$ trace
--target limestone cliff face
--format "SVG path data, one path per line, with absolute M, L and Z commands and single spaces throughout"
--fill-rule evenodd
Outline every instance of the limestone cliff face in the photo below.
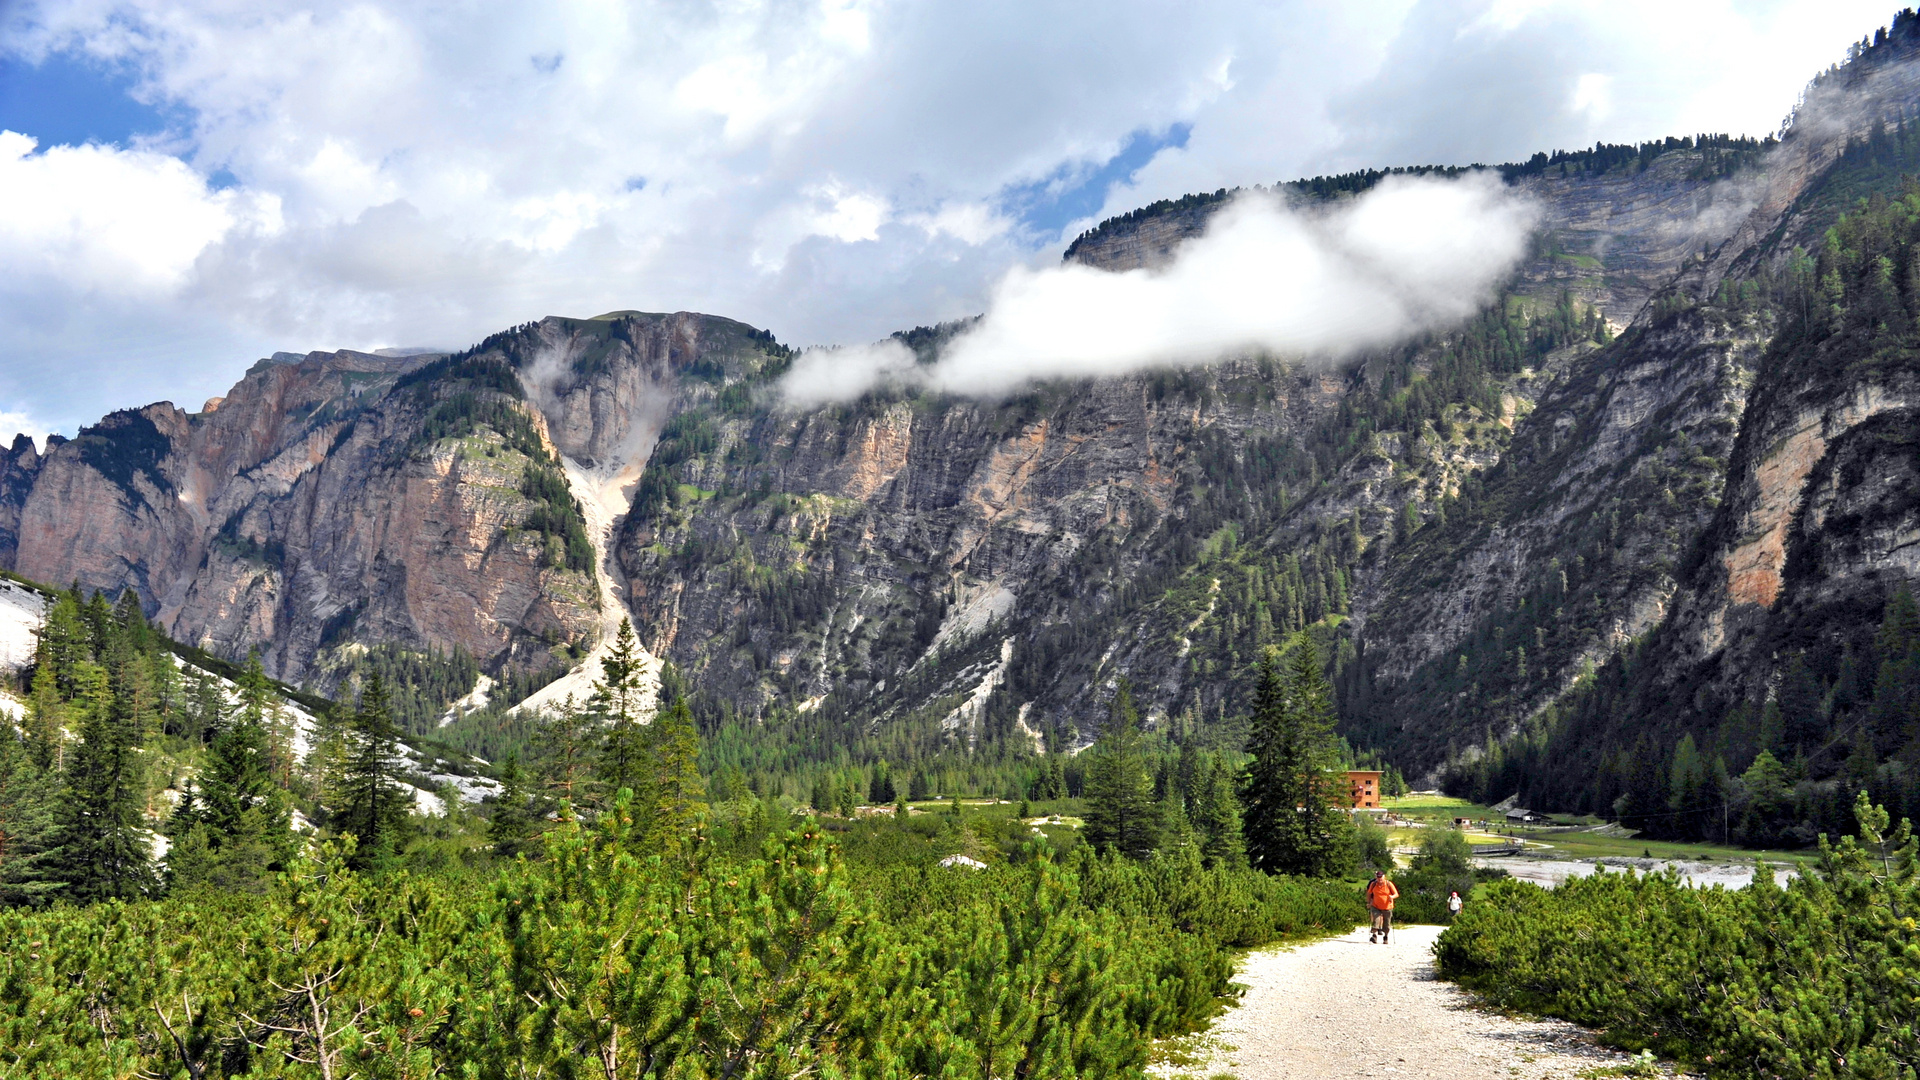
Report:
M 547 320 L 489 340 L 468 363 L 507 359 L 517 373 L 505 390 L 436 370 L 437 356 L 392 358 L 345 352 L 260 363 L 209 411 L 190 415 L 166 403 L 114 415 L 40 455 L 24 442 L 0 459 L 0 541 L 7 566 L 30 577 L 109 590 L 133 589 L 172 636 L 230 657 L 258 647 L 274 675 L 298 682 L 328 648 L 351 641 L 470 653 L 489 665 L 549 666 L 553 645 L 592 644 L 602 622 L 594 568 L 555 557 L 552 531 L 527 528 L 538 504 L 527 492 L 528 450 L 589 463 L 645 453 L 660 420 L 649 404 L 672 369 L 714 362 L 702 342 L 706 324 L 725 325 L 729 349 L 756 338 L 738 324 L 696 316 L 629 316 L 589 320 Z M 463 420 L 476 401 L 506 410 L 490 422 Z M 512 415 L 530 432 L 515 442 Z
M 1717 148 L 1676 147 L 1626 163 L 1515 167 L 1512 181 L 1543 209 L 1539 244 L 1481 321 L 1335 367 L 1244 356 L 1205 369 L 1047 384 L 995 402 L 898 392 L 806 412 L 784 407 L 774 386 L 790 357 L 767 333 L 710 315 L 618 312 L 592 319 L 549 318 L 504 332 L 455 357 L 392 358 L 345 352 L 263 362 L 199 414 L 162 404 L 109 416 L 71 441 L 0 451 L 0 563 L 37 579 L 137 592 L 173 636 L 233 657 L 259 647 L 279 678 L 324 678 L 326 657 L 353 643 L 471 652 L 492 673 L 572 662 L 626 612 L 649 649 L 676 662 L 715 707 L 851 738 L 894 727 L 905 741 L 1088 740 L 1120 678 L 1133 682 L 1152 721 L 1230 732 L 1240 680 L 1262 647 L 1303 626 L 1330 651 L 1352 737 L 1434 765 L 1461 734 L 1513 729 L 1561 697 L 1579 674 L 1653 633 L 1675 642 L 1672 672 L 1770 649 L 1914 568 L 1913 465 L 1896 437 L 1910 428 L 1917 390 L 1902 379 L 1826 381 L 1765 359 L 1780 325 L 1769 291 L 1842 210 L 1908 166 L 1871 149 L 1920 99 L 1912 53 L 1895 50 L 1823 82 L 1785 140 L 1730 163 Z M 1112 271 L 1163 265 L 1228 197 L 1223 191 L 1139 212 L 1077 241 L 1069 257 Z
M 1160 376 L 1110 380 L 1040 391 L 1005 404 L 956 399 L 874 401 L 802 414 L 778 408 L 733 416 L 708 414 L 662 441 L 655 457 L 676 495 L 628 516 L 617 547 L 636 619 L 651 649 L 676 661 L 704 687 L 753 712 L 826 702 L 868 714 L 948 713 L 1004 664 L 1005 641 L 1024 662 L 1034 662 L 1036 639 L 1068 623 L 1075 609 L 1106 615 L 1130 568 L 1138 568 L 1189 512 L 1180 497 L 1220 457 L 1262 440 L 1295 439 L 1339 400 L 1344 387 L 1322 373 L 1246 361 L 1180 377 L 1188 384 L 1176 398 Z M 1039 680 L 1051 723 L 1065 723 L 1096 703 L 1082 672 L 1056 671 Z

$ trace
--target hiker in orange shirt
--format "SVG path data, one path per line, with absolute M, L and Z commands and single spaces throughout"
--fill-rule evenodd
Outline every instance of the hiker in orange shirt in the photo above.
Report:
M 1373 879 L 1366 887 L 1366 895 L 1371 911 L 1372 918 L 1370 942 L 1387 943 L 1391 930 L 1393 906 L 1399 892 L 1397 888 L 1386 876 L 1384 871 L 1377 871 Z

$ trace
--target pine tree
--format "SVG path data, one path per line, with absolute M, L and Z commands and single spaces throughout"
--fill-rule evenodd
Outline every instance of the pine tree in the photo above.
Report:
M 1128 683 L 1123 679 L 1111 704 L 1108 719 L 1093 750 L 1094 757 L 1087 780 L 1086 840 L 1100 850 L 1113 850 L 1137 859 L 1150 856 L 1160 841 L 1159 807 L 1153 801 L 1151 780 L 1140 747 L 1139 719 Z
M 73 591 L 60 595 L 48 608 L 39 632 L 40 646 L 37 662 L 50 668 L 62 699 L 70 698 L 75 693 L 74 670 L 79 663 L 92 660 L 94 655 L 88 630 L 81 612 L 77 583 Z
M 228 721 L 229 701 L 218 678 L 197 668 L 191 667 L 186 670 L 184 695 L 191 718 L 187 726 L 188 738 L 200 742 L 210 742 L 223 728 Z
M 1280 846 L 1290 818 L 1296 813 L 1299 801 L 1295 784 L 1283 768 L 1290 750 L 1286 742 L 1290 735 L 1284 688 L 1275 649 L 1263 652 L 1257 669 L 1246 749 L 1250 757 L 1242 784 L 1243 828 L 1249 861 L 1254 867 L 1275 872 L 1287 859 Z
M 869 785 L 868 802 L 877 806 L 895 802 L 895 789 L 887 762 L 883 759 L 875 763 Z
M 1061 763 L 1061 754 L 1048 754 L 1041 772 L 1036 781 L 1031 796 L 1037 801 L 1052 801 L 1066 798 L 1066 787 L 1064 770 Z
M 597 750 L 592 716 L 569 695 L 557 710 L 540 718 L 533 734 L 533 748 L 535 755 L 535 772 L 543 788 L 551 795 L 576 806 L 589 797 L 588 784 L 593 759 Z
M 603 791 L 610 795 L 621 790 L 637 791 L 645 783 L 647 745 L 641 712 L 643 695 L 640 678 L 644 665 L 639 655 L 630 620 L 623 619 L 609 654 L 602 658 L 603 679 L 595 683 L 590 706 L 607 724 L 596 765 L 596 777 Z
M 37 648 L 38 659 L 32 681 L 24 727 L 27 752 L 40 770 L 63 768 L 60 759 L 64 740 L 61 733 L 65 722 L 65 711 L 54 664 L 51 659 L 52 650 L 44 636 Z
M 1903 583 L 1888 602 L 1882 624 L 1876 639 L 1876 651 L 1879 663 L 1871 715 L 1875 731 L 1911 744 L 1920 744 L 1920 610 L 1909 586 Z
M 1230 772 L 1224 761 L 1216 757 L 1203 775 L 1195 802 L 1195 823 L 1201 835 L 1201 852 L 1209 865 L 1244 866 L 1246 856 L 1239 806 Z
M 518 754 L 510 752 L 502 765 L 499 777 L 501 788 L 496 798 L 487 835 L 497 857 L 513 859 L 527 849 L 532 832 L 532 818 Z
M 169 855 L 168 864 L 175 886 L 209 884 L 224 888 L 247 890 L 263 888 L 273 872 L 283 869 L 295 850 L 286 795 L 272 774 L 265 694 L 270 692 L 255 657 L 241 680 L 241 707 L 231 723 L 225 726 L 209 748 L 194 826 L 202 830 L 204 839 L 190 839 L 193 854 Z M 188 808 L 192 797 L 181 804 Z
M 645 802 L 636 802 L 636 811 L 643 816 L 635 833 L 648 848 L 669 853 L 679 852 L 695 826 L 706 814 L 705 787 L 698 767 L 699 741 L 690 710 L 682 697 L 661 712 L 647 728 L 646 756 L 639 795 Z
M 46 865 L 48 849 L 56 842 L 56 803 L 60 793 L 56 775 L 36 762 L 27 743 L 0 729 L 0 906 L 30 906 L 51 898 L 58 891 L 60 882 L 49 879 Z
M 608 656 L 602 658 L 603 679 L 595 683 L 593 704 L 615 723 L 641 721 L 645 695 L 641 681 L 645 663 L 639 651 L 630 620 L 623 618 Z
M 382 677 L 375 671 L 369 676 L 346 731 L 346 751 L 340 776 L 334 786 L 337 806 L 332 821 L 337 832 L 355 837 L 357 847 L 349 864 L 358 869 L 383 867 L 396 853 L 409 808 L 408 796 L 398 778 L 399 764 L 398 737 L 391 720 L 390 705 Z
M 1408 792 L 1408 785 L 1403 775 L 1397 767 L 1389 765 L 1382 779 L 1382 794 L 1389 798 L 1399 798 L 1405 796 Z
M 1350 823 L 1336 805 L 1344 779 L 1332 773 L 1338 761 L 1332 730 L 1333 713 L 1330 687 L 1326 684 L 1317 648 L 1302 639 L 1290 653 L 1284 678 L 1277 658 L 1270 652 L 1263 658 L 1257 680 L 1248 749 L 1253 758 L 1243 783 L 1244 831 L 1250 864 L 1267 872 L 1327 876 L 1342 872 L 1351 854 Z
M 76 694 L 68 706 L 79 715 L 79 741 L 67 754 L 65 799 L 58 809 L 59 821 L 53 848 L 47 859 L 51 876 L 65 883 L 59 898 L 80 903 L 148 895 L 158 886 L 150 861 L 150 847 L 142 816 L 144 781 L 138 733 L 116 707 L 106 670 L 90 661 L 74 666 Z

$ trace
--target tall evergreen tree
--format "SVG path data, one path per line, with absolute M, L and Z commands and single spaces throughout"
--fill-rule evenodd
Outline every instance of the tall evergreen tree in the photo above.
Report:
M 46 865 L 48 850 L 57 842 L 55 806 L 60 793 L 56 774 L 36 761 L 27 743 L 0 729 L 0 906 L 31 906 L 53 897 L 61 883 L 49 878 Z
M 496 798 L 488 830 L 488 836 L 496 856 L 511 859 L 528 849 L 533 820 L 518 753 L 510 753 L 502 764 L 499 777 L 501 788 Z
M 895 792 L 888 763 L 883 758 L 874 764 L 869 785 L 868 802 L 875 805 L 884 805 L 894 802 Z
M 685 698 L 677 698 L 647 726 L 646 752 L 641 789 L 636 792 L 636 811 L 644 816 L 634 834 L 650 849 L 672 853 L 681 850 L 690 834 L 707 810 L 704 783 L 698 768 L 699 739 Z
M 1214 757 L 1209 768 L 1203 772 L 1195 800 L 1195 823 L 1201 837 L 1201 853 L 1210 865 L 1239 866 L 1245 864 L 1246 854 L 1239 806 L 1231 774 L 1224 760 Z
M 608 655 L 602 658 L 603 679 L 595 683 L 590 706 L 606 723 L 596 768 L 597 779 L 608 796 L 623 789 L 637 792 L 645 781 L 647 745 L 641 714 L 644 698 L 641 681 L 644 664 L 639 654 L 630 620 L 623 619 Z
M 27 752 L 39 769 L 46 770 L 64 767 L 60 760 L 64 741 L 62 731 L 65 721 L 65 710 L 52 648 L 43 636 L 37 648 L 37 659 L 28 700 L 24 728 Z
M 1100 850 L 1114 850 L 1134 858 L 1148 857 L 1159 843 L 1161 827 L 1159 809 L 1152 796 L 1152 781 L 1141 750 L 1139 718 L 1128 683 L 1123 679 L 1110 706 L 1109 718 L 1092 752 L 1094 757 L 1087 776 L 1086 840 Z
M 41 652 L 37 663 L 49 665 L 62 698 L 70 698 L 75 693 L 74 670 L 79 663 L 93 659 L 94 655 L 87 626 L 81 612 L 77 583 L 73 591 L 59 595 L 48 607 L 39 632 Z
M 1920 751 L 1920 609 L 1909 586 L 1903 582 L 1888 602 L 1875 647 L 1879 662 L 1871 714 L 1875 733 L 1886 738 L 1896 747 L 1905 744 L 1912 750 Z
M 150 841 L 143 822 L 144 777 L 138 733 L 116 705 L 106 670 L 91 662 L 80 662 L 73 668 L 77 694 L 68 706 L 79 716 L 79 740 L 67 753 L 66 784 L 54 846 L 47 859 L 52 876 L 65 883 L 59 898 L 80 902 L 148 895 L 157 885 L 150 859 Z
M 587 788 L 597 750 L 592 715 L 578 705 L 570 694 L 557 710 L 542 717 L 533 733 L 533 751 L 535 755 L 535 771 L 542 787 L 549 795 L 577 806 L 589 796 Z
M 1289 652 L 1283 677 L 1279 659 L 1271 651 L 1263 657 L 1256 686 L 1248 749 L 1253 758 L 1243 783 L 1244 829 L 1248 861 L 1266 872 L 1326 876 L 1344 871 L 1352 850 L 1350 822 L 1338 806 L 1345 780 L 1333 772 L 1339 761 L 1333 731 L 1332 691 L 1325 679 L 1318 650 L 1304 638 Z
M 356 849 L 351 863 L 356 869 L 381 866 L 395 854 L 409 809 L 409 799 L 399 778 L 398 736 L 391 719 L 390 705 L 384 683 L 377 670 L 369 676 L 346 730 L 346 751 L 340 776 L 336 784 L 333 823 L 338 832 L 356 837 Z
M 295 851 L 287 795 L 273 775 L 267 721 L 270 705 L 261 691 L 267 686 L 255 657 L 241 683 L 241 709 L 212 742 L 202 776 L 198 811 L 188 823 L 184 834 L 175 838 L 179 853 L 169 852 L 168 865 L 175 887 L 209 884 L 225 888 L 252 890 L 263 887 L 272 872 L 282 869 Z M 191 793 L 181 803 L 188 810 L 196 799 Z

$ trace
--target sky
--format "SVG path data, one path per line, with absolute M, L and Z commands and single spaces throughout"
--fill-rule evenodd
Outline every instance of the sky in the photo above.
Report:
M 1774 133 L 1811 76 L 1892 17 L 1890 1 L 1406 0 L 1201 5 L 1150 0 L 718 0 L 706 3 L 406 1 L 305 5 L 267 0 L 0 0 L 0 432 L 73 432 L 108 411 L 167 399 L 194 410 L 272 351 L 464 346 L 493 331 L 550 314 L 692 310 L 740 318 L 795 346 L 869 343 L 897 330 L 977 313 L 1100 219 L 1161 198 L 1371 166 L 1519 161 L 1535 151 L 1706 132 Z

